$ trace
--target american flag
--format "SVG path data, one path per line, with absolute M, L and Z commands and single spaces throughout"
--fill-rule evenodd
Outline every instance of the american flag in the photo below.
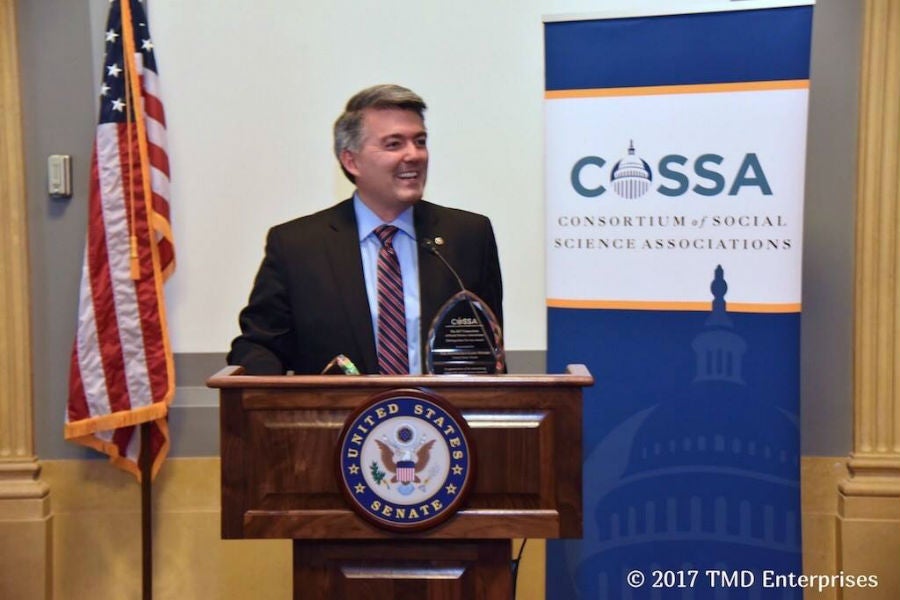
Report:
M 77 330 L 72 354 L 65 438 L 108 454 L 113 463 L 141 478 L 137 462 L 141 443 L 138 424 L 152 422 L 150 440 L 155 477 L 169 449 L 167 413 L 175 389 L 173 359 L 167 331 L 163 284 L 175 269 L 174 250 L 169 217 L 169 175 L 165 121 L 152 42 L 143 8 L 139 0 L 111 0 L 105 38 L 104 76 L 100 89 L 100 111 L 91 164 L 88 232 L 81 281 Z

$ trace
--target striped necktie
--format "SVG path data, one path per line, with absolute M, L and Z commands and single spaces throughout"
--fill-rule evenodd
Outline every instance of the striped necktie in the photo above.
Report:
M 380 374 L 409 374 L 408 349 L 402 276 L 398 259 L 392 244 L 393 237 L 398 231 L 397 227 L 382 224 L 373 231 L 382 243 L 377 262 L 377 292 L 378 314 L 377 331 L 378 365 Z

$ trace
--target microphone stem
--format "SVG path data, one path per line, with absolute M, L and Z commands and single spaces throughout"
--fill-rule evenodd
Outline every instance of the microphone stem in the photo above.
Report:
M 453 275 L 456 280 L 458 285 L 463 292 L 467 292 L 468 291 L 461 279 L 456 272 L 450 265 L 446 260 L 432 245 L 428 245 L 427 247 L 433 255 L 434 255 L 445 265 L 449 272 Z

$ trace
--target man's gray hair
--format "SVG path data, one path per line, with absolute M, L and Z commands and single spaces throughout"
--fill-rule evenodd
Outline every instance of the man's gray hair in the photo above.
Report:
M 344 150 L 359 151 L 362 140 L 363 117 L 365 109 L 398 109 L 416 112 L 424 121 L 424 112 L 427 107 L 423 99 L 412 91 L 402 86 L 391 84 L 381 84 L 364 89 L 353 96 L 347 103 L 344 111 L 334 123 L 334 153 L 340 163 L 340 155 Z M 350 181 L 355 183 L 355 178 L 341 164 L 341 168 Z

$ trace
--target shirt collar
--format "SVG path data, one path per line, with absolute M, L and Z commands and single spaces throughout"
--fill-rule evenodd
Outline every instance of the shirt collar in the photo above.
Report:
M 359 239 L 361 242 L 372 233 L 375 228 L 385 223 L 368 207 L 363 203 L 359 197 L 358 193 L 355 192 L 353 198 L 354 208 L 357 222 Z M 386 224 L 395 226 L 408 235 L 411 239 L 416 240 L 416 236 L 413 218 L 413 206 L 405 210 L 393 221 Z

